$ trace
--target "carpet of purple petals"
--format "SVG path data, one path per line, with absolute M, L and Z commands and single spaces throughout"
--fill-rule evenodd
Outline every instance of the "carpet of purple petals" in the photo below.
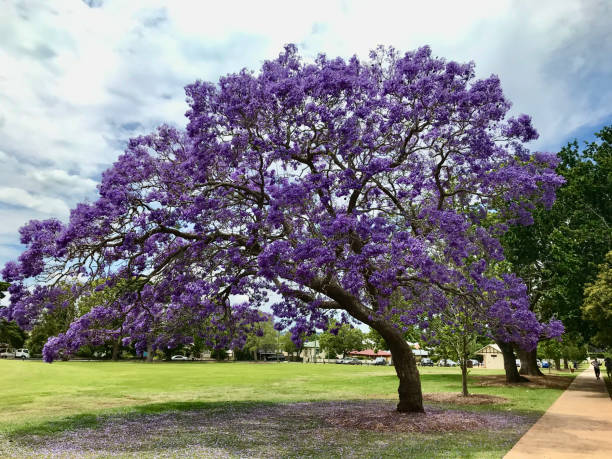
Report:
M 0 457 L 46 457 L 50 458 L 95 457 L 262 457 L 367 457 L 438 456 L 430 448 L 444 441 L 441 453 L 444 457 L 461 456 L 473 446 L 482 452 L 483 435 L 497 442 L 494 447 L 501 452 L 508 449 L 534 421 L 532 417 L 493 411 L 448 410 L 427 404 L 427 414 L 400 414 L 394 411 L 394 402 L 379 400 L 363 402 L 316 402 L 234 407 L 230 404 L 224 407 L 193 411 L 173 411 L 160 414 L 136 414 L 104 417 L 97 427 L 60 432 L 53 435 L 25 435 L 0 440 Z M 483 457 L 501 457 L 498 453 L 490 456 Z

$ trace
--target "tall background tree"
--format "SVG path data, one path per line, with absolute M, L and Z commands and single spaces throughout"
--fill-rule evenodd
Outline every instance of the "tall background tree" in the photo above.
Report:
M 26 249 L 17 262 L 8 263 L 2 274 L 11 284 L 10 316 L 20 317 L 25 326 L 38 315 L 41 302 L 62 278 L 107 279 L 106 285 L 136 278 L 141 285 L 111 304 L 93 309 L 44 347 L 47 361 L 92 337 L 88 325 L 120 316 L 130 320 L 123 326 L 135 347 L 151 346 L 149 331 L 155 326 L 157 340 L 173 337 L 196 322 L 204 337 L 221 347 L 241 348 L 271 289 L 282 298 L 271 307 L 282 325 L 290 328 L 295 341 L 327 325 L 340 312 L 377 330 L 389 346 L 399 381 L 399 411 L 423 412 L 421 386 L 415 359 L 403 335 L 425 315 L 437 315 L 458 297 L 482 301 L 489 327 L 504 341 L 533 349 L 545 328 L 530 311 L 522 284 L 512 275 L 499 276 L 487 269 L 490 261 L 504 258 L 498 239 L 510 220 L 529 224 L 534 203 L 552 204 L 559 179 L 554 172 L 555 156 L 529 152 L 525 145 L 538 136 L 528 116 L 506 117 L 511 103 L 504 97 L 498 77 L 475 80 L 474 64 L 460 64 L 433 57 L 428 47 L 401 55 L 393 49 L 375 49 L 369 61 L 330 59 L 321 54 L 313 63 L 304 63 L 290 44 L 276 60 L 265 62 L 257 75 L 246 70 L 220 78 L 218 85 L 199 81 L 185 88 L 190 106 L 186 131 L 163 126 L 154 134 L 130 140 L 124 155 L 103 176 L 97 201 L 74 208 L 67 226 L 56 220 L 34 221 L 20 229 Z M 31 292 L 23 283 L 29 278 L 47 282 Z M 498 216 L 498 225 L 487 224 L 490 213 Z M 242 304 L 231 301 L 238 294 L 249 298 Z
M 593 340 L 596 345 L 607 347 L 612 347 L 612 251 L 607 253 L 605 261 L 599 268 L 599 272 L 594 282 L 586 285 L 585 292 L 585 298 L 583 306 L 583 311 L 585 319 L 591 322 L 593 327 L 596 331 Z
M 334 358 L 338 355 L 347 356 L 349 352 L 355 350 L 359 351 L 364 349 L 364 342 L 365 335 L 360 329 L 347 324 L 342 324 L 332 323 L 330 329 L 319 336 L 320 345 L 321 349 L 326 351 L 328 358 Z
M 581 150 L 576 142 L 570 143 L 559 152 L 560 163 L 555 171 L 565 179 L 565 183 L 557 192 L 557 199 L 550 210 L 539 207 L 533 211 L 534 224 L 527 226 L 514 225 L 503 239 L 506 258 L 511 264 L 510 269 L 521 277 L 527 286 L 531 308 L 543 321 L 554 317 L 562 320 L 568 334 L 578 340 L 586 342 L 597 332 L 593 323 L 584 320 L 581 308 L 584 298 L 584 289 L 587 283 L 594 281 L 599 264 L 603 262 L 606 253 L 612 249 L 612 125 L 595 134 L 599 141 L 589 143 Z M 522 364 L 521 370 L 530 374 L 538 374 L 535 352 L 519 352 Z

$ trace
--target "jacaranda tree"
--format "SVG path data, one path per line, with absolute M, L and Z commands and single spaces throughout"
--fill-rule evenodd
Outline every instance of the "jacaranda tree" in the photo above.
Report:
M 186 87 L 189 106 L 186 131 L 162 125 L 156 133 L 131 140 L 124 154 L 103 174 L 97 201 L 75 207 L 66 226 L 57 220 L 33 221 L 21 229 L 21 241 L 28 247 L 18 260 L 6 265 L 2 276 L 11 283 L 9 316 L 26 325 L 37 316 L 63 278 L 78 278 L 85 284 L 74 295 L 88 295 L 87 285 L 104 278 L 106 287 L 125 281 L 133 286 L 111 303 L 96 307 L 76 321 L 67 334 L 47 342 L 44 357 L 51 362 L 59 352 L 70 352 L 90 338 L 118 332 L 111 324 L 123 319 L 124 341 L 145 349 L 148 341 L 178 340 L 194 330 L 215 346 L 241 348 L 250 325 L 262 317 L 256 310 L 275 292 L 272 310 L 296 340 L 326 326 L 331 319 L 356 319 L 378 331 L 390 347 L 399 381 L 399 411 L 423 411 L 421 388 L 414 357 L 403 336 L 408 326 L 427 327 L 427 317 L 436 317 L 452 302 L 479 301 L 488 334 L 527 348 L 534 347 L 544 328 L 529 309 L 524 285 L 513 275 L 495 276 L 488 265 L 504 257 L 498 239 L 510 222 L 530 223 L 530 211 L 538 200 L 550 206 L 560 179 L 554 174 L 555 156 L 529 152 L 523 145 L 537 136 L 528 116 L 505 118 L 511 104 L 504 98 L 497 76 L 476 81 L 473 66 L 433 58 L 428 47 L 401 55 L 394 50 L 378 48 L 367 62 L 318 57 L 314 63 L 303 63 L 294 46 L 287 46 L 277 60 L 265 62 L 257 75 L 246 70 L 220 78 L 218 85 L 199 81 Z M 37 287 L 26 287 L 29 277 L 38 280 Z M 548 334 L 559 333 L 559 324 L 554 323 Z M 148 331 L 155 324 L 155 337 Z

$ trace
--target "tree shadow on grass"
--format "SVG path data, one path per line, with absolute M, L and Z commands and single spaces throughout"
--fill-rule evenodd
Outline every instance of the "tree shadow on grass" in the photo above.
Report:
M 8 432 L 8 439 L 16 440 L 22 437 L 34 435 L 39 436 L 51 435 L 65 431 L 92 428 L 96 428 L 107 422 L 136 416 L 160 414 L 170 412 L 198 411 L 207 410 L 211 415 L 231 411 L 244 410 L 248 408 L 261 407 L 275 405 L 271 402 L 253 401 L 220 401 L 216 402 L 206 401 L 170 401 L 140 405 L 135 405 L 111 410 L 107 412 L 95 413 L 82 413 L 55 419 L 38 422 L 30 422 Z
M 237 401 L 195 401 L 172 401 L 134 405 L 95 412 L 77 414 L 55 419 L 29 422 L 22 426 L 6 431 L 7 437 L 14 441 L 22 437 L 35 436 L 50 436 L 61 432 L 85 429 L 95 429 L 106 423 L 138 416 L 161 414 L 171 412 L 206 411 L 208 415 L 214 415 L 239 411 L 243 412 L 253 408 L 258 408 L 275 406 L 286 402 L 253 400 Z M 424 392 L 459 392 L 461 388 L 461 374 L 422 374 L 421 378 Z M 462 406 L 462 404 L 434 403 L 438 407 L 446 409 L 465 409 L 470 411 L 495 410 L 494 404 L 487 404 L 475 407 Z M 487 376 L 470 376 L 470 386 L 475 387 Z M 376 377 L 395 382 L 398 378 L 394 375 L 383 375 Z M 377 398 L 387 398 L 392 399 L 397 396 L 393 391 L 388 394 L 378 394 Z M 346 399 L 347 404 L 360 399 Z M 308 402 L 317 402 L 324 400 L 313 399 Z M 495 380 L 504 376 L 494 376 Z
M 380 457 L 431 457 L 431 450 L 443 454 L 459 451 L 469 453 L 494 449 L 503 452 L 526 430 L 531 420 L 509 414 L 494 413 L 475 415 L 454 407 L 447 413 L 439 408 L 426 407 L 428 414 L 405 415 L 394 412 L 394 402 L 390 400 L 362 401 L 332 401 L 277 403 L 251 401 L 229 402 L 169 402 L 132 407 L 123 413 L 71 416 L 58 421 L 35 424 L 11 433 L 13 440 L 22 449 L 42 456 L 58 454 L 121 454 L 136 455 L 171 454 L 211 457 L 237 456 L 242 457 Z M 481 433 L 494 429 L 497 434 L 483 442 Z

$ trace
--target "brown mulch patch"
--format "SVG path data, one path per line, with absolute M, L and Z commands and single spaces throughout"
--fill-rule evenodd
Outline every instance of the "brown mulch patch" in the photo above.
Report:
M 555 375 L 535 376 L 525 376 L 530 382 L 516 383 L 508 384 L 505 379 L 505 375 L 480 375 L 475 378 L 477 382 L 476 385 L 485 387 L 492 386 L 515 386 L 535 388 L 549 388 L 566 390 L 573 380 L 573 378 Z
M 446 403 L 462 405 L 474 405 L 497 404 L 501 404 L 508 403 L 510 400 L 504 397 L 484 394 L 472 394 L 467 397 L 457 393 L 428 393 L 422 395 L 425 401 L 437 403 Z
M 356 403 L 347 404 L 334 410 L 333 414 L 326 416 L 325 421 L 329 424 L 337 428 L 367 430 L 379 432 L 409 432 L 428 433 L 451 432 L 482 430 L 501 430 L 525 422 L 517 416 L 498 413 L 489 413 L 448 410 L 426 406 L 426 413 L 398 413 L 395 409 L 395 403 L 382 402 Z

